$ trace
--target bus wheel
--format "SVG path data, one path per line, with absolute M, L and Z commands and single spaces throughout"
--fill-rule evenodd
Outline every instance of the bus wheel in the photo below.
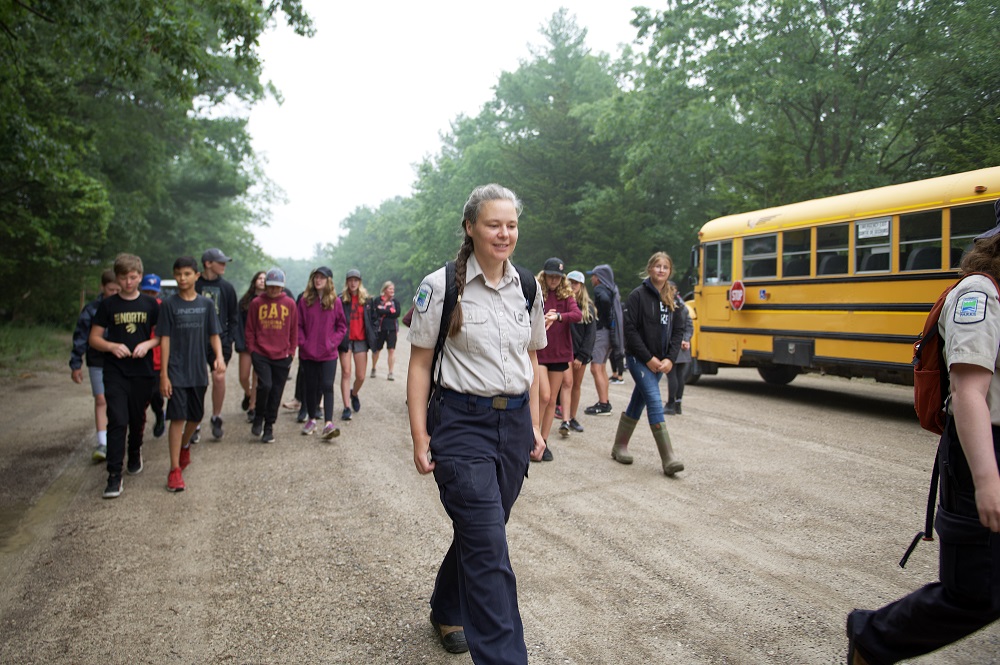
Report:
M 759 374 L 767 383 L 775 385 L 785 385 L 791 382 L 800 372 L 797 367 L 785 365 L 770 365 L 757 368 Z

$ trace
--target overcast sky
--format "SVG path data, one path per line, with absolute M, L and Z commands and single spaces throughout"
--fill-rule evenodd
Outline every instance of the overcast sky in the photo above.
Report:
M 588 33 L 587 44 L 592 51 L 618 55 L 619 45 L 632 42 L 636 30 L 629 24 L 642 0 L 509 0 L 501 4 L 446 0 L 418 3 L 411 0 L 389 0 L 373 4 L 302 0 L 317 29 L 313 39 L 299 37 L 283 26 L 261 38 L 264 78 L 276 84 L 285 101 L 280 106 L 271 99 L 251 110 L 249 127 L 257 154 L 264 159 L 267 176 L 285 191 L 288 204 L 273 206 L 270 227 L 255 232 L 265 252 L 276 257 L 309 258 L 315 244 L 336 241 L 340 222 L 359 206 L 377 207 L 384 199 L 411 195 L 415 164 L 440 150 L 440 137 L 459 114 L 475 115 L 489 98 L 501 72 L 516 70 L 520 61 L 530 59 L 529 44 L 540 47 L 545 42 L 539 31 L 560 7 L 566 7 Z M 457 211 L 464 201 L 455 201 Z

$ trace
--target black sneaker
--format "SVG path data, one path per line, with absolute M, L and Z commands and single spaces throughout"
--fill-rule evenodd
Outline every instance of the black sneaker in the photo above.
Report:
M 350 399 L 353 410 L 356 412 L 360 411 L 361 405 L 359 398 L 352 390 L 350 394 Z
M 570 429 L 568 421 L 563 421 L 560 426 L 558 431 L 561 437 L 565 438 L 570 435 Z
M 200 426 L 199 424 L 190 439 L 189 444 L 196 444 L 200 442 Z
M 273 426 L 267 425 L 264 428 L 263 434 L 261 438 L 262 443 L 273 443 L 275 440 L 272 427 Z
M 251 432 L 252 436 L 257 437 L 261 437 L 263 430 L 263 424 L 260 422 L 254 422 L 251 428 Z
M 255 419 L 255 409 L 248 409 L 246 413 L 247 421 L 249 423 L 253 423 Z
M 159 438 L 165 433 L 165 416 L 163 410 L 156 410 L 155 415 L 155 421 L 153 429 L 153 434 L 155 438 Z
M 129 453 L 126 470 L 129 475 L 138 475 L 143 469 L 143 464 L 141 450 L 141 448 L 134 453 Z
M 569 421 L 569 428 L 574 431 L 580 433 L 584 432 L 583 426 L 574 418 Z
M 250 394 L 245 394 L 243 399 L 241 403 L 241 409 L 245 412 L 249 410 L 250 402 Z
M 552 461 L 554 459 L 552 451 L 550 447 L 546 443 L 546 447 L 542 455 L 541 461 L 545 462 Z
M 623 379 L 624 378 L 612 376 L 609 380 L 609 383 L 615 385 L 620 385 L 625 383 Z
M 122 477 L 119 475 L 115 476 L 109 476 L 107 485 L 102 495 L 103 498 L 110 499 L 119 497 L 122 493 L 123 487 Z
M 213 437 L 217 440 L 223 438 L 224 434 L 223 427 L 223 422 L 221 416 L 212 416 L 210 422 L 211 422 L 212 432 Z
M 345 407 L 340 418 L 344 421 L 350 421 L 352 418 L 352 413 L 350 408 Z
M 610 415 L 612 411 L 612 405 L 608 402 L 599 402 L 585 409 L 585 414 L 590 415 Z
M 299 423 L 305 423 L 309 419 L 307 411 L 304 406 L 297 415 L 296 422 Z

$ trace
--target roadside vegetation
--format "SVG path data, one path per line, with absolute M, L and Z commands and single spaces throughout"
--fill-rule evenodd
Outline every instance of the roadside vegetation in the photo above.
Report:
M 16 375 L 41 369 L 52 370 L 58 369 L 60 365 L 66 366 L 68 375 L 68 360 L 72 344 L 72 333 L 66 329 L 43 325 L 0 324 L 0 376 Z

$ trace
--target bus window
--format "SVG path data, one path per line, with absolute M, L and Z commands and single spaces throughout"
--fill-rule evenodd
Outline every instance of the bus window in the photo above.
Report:
M 837 224 L 817 227 L 817 275 L 844 274 L 848 273 L 849 235 L 849 224 Z
M 732 240 L 722 241 L 723 242 L 708 243 L 704 245 L 705 257 L 705 269 L 704 276 L 706 284 L 731 283 Z
M 980 204 L 951 209 L 950 267 L 954 269 L 958 267 L 962 255 L 971 248 L 975 236 L 995 226 L 995 218 L 992 204 Z
M 891 238 L 891 216 L 873 219 L 856 221 L 855 265 L 857 273 L 880 272 L 887 272 L 890 268 Z
M 773 277 L 777 275 L 776 269 L 777 261 L 777 234 L 763 236 L 748 237 L 744 239 L 743 278 Z
M 808 228 L 799 230 L 783 232 L 783 249 L 782 253 L 783 261 L 782 273 L 783 277 L 793 277 L 808 276 L 810 272 L 811 238 L 811 232 Z
M 924 270 L 938 270 L 942 269 L 941 260 L 941 248 L 942 244 L 941 233 L 941 210 L 922 212 L 900 216 L 900 264 L 905 271 Z

